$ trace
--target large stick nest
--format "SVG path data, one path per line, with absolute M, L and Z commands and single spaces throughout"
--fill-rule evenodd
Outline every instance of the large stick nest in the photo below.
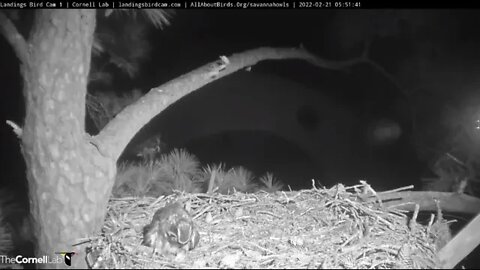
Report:
M 329 189 L 321 189 L 313 188 L 309 190 L 268 193 L 262 191 L 254 194 L 237 193 L 229 195 L 213 194 L 196 194 L 178 193 L 157 198 L 131 198 L 111 199 L 106 220 L 101 235 L 89 240 L 87 259 L 91 267 L 96 268 L 312 268 L 436 268 L 440 266 L 439 262 L 435 259 L 441 236 L 437 228 L 447 225 L 441 219 L 423 226 L 399 210 L 382 208 L 381 203 L 364 200 L 366 184 L 346 188 L 340 184 Z M 141 245 L 143 227 L 151 222 L 154 212 L 171 201 L 181 201 L 192 216 L 201 237 L 199 245 L 182 257 L 171 255 L 152 255 L 152 248 Z

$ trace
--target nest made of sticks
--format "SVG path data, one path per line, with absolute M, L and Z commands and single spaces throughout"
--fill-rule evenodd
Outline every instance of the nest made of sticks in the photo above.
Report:
M 314 187 L 308 190 L 268 193 L 263 191 L 250 194 L 238 192 L 230 195 L 177 193 L 157 198 L 129 198 L 111 199 L 106 220 L 101 235 L 89 241 L 87 251 L 87 260 L 92 268 L 436 268 L 440 266 L 436 258 L 440 234 L 432 222 L 427 225 L 420 225 L 398 209 L 384 209 L 378 202 L 365 200 L 365 185 L 346 187 L 340 184 L 328 189 Z M 152 254 L 152 248 L 141 245 L 143 227 L 151 222 L 152 217 L 156 210 L 173 201 L 181 201 L 192 216 L 201 238 L 198 246 L 181 258 L 169 255 Z

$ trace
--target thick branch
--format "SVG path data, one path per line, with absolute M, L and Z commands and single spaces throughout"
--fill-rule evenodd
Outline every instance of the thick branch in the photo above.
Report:
M 111 121 L 105 127 L 92 141 L 104 155 L 117 159 L 128 143 L 138 131 L 150 120 L 170 105 L 191 92 L 200 88 L 207 84 L 237 71 L 243 68 L 252 66 L 261 61 L 267 60 L 296 59 L 304 60 L 318 67 L 329 69 L 340 69 L 366 61 L 363 56 L 345 61 L 330 61 L 319 58 L 302 48 L 275 48 L 263 47 L 231 55 L 228 58 L 223 56 L 218 60 L 203 66 L 168 82 L 163 85 L 152 89 L 145 95 L 134 103 L 128 106 Z
M 395 207 L 397 209 L 401 209 L 411 211 L 415 208 L 415 204 L 419 205 L 421 211 L 437 211 L 436 200 L 439 200 L 441 211 L 471 214 L 476 214 L 480 213 L 480 199 L 469 195 L 447 192 L 421 191 L 403 191 L 405 192 L 400 192 L 385 194 L 378 194 L 378 197 L 383 201 L 382 203 L 384 207 Z M 369 199 L 370 200 L 377 200 L 376 196 Z
M 26 63 L 28 55 L 28 47 L 26 41 L 18 31 L 10 19 L 2 12 L 0 12 L 0 30 L 2 34 L 12 46 L 15 52 L 21 63 Z

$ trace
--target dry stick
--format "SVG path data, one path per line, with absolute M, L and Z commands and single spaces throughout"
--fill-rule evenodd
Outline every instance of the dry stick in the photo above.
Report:
M 432 226 L 434 222 L 435 216 L 434 214 L 431 214 L 429 222 L 427 228 L 427 234 L 430 233 Z
M 381 195 L 386 194 L 398 192 L 407 190 L 415 188 L 414 187 L 414 185 L 410 185 L 408 186 L 402 187 L 390 190 L 379 192 L 377 192 L 377 195 Z
M 417 203 L 415 206 L 414 212 L 412 218 L 409 223 L 409 227 L 412 232 L 415 228 L 417 223 L 416 222 L 419 212 L 420 207 Z
M 208 211 L 212 208 L 212 205 L 210 205 L 206 207 L 198 213 L 193 217 L 194 221 L 196 219 Z
M 208 194 L 212 194 L 213 185 L 216 173 L 216 171 L 218 170 L 214 169 L 211 175 L 209 183 L 207 192 Z
M 437 256 L 441 263 L 443 268 L 450 269 L 454 267 L 472 251 L 480 244 L 480 230 L 477 228 L 480 228 L 480 215 L 478 215 L 450 241 L 440 250 Z

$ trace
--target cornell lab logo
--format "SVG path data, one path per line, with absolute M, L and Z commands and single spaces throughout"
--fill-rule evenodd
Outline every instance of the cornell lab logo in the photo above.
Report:
M 64 258 L 64 262 L 67 266 L 71 266 L 71 260 L 73 256 L 73 255 L 77 254 L 74 252 L 55 252 L 55 254 L 58 254 L 63 256 Z

